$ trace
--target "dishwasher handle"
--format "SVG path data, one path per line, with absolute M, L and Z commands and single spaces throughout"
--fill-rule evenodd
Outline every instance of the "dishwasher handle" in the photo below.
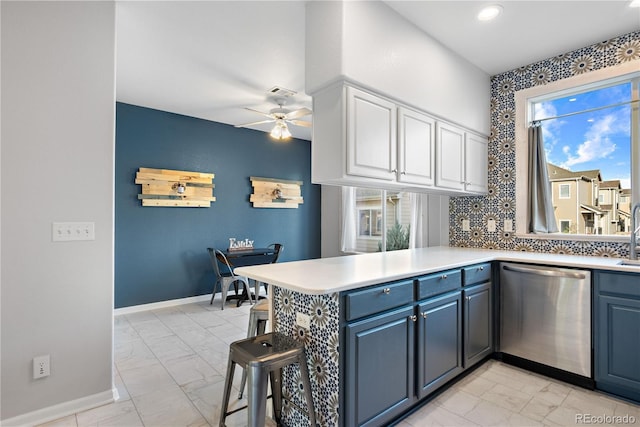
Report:
M 504 270 L 512 271 L 522 273 L 552 277 L 570 278 L 577 279 L 585 279 L 586 277 L 584 273 L 578 272 L 571 272 L 564 270 L 558 270 L 530 268 L 511 265 L 503 265 Z

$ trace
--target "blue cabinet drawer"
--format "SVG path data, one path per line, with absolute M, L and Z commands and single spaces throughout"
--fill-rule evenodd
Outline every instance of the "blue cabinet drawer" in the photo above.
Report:
M 417 291 L 418 299 L 422 299 L 457 289 L 461 287 L 461 279 L 462 277 L 461 270 L 452 270 L 438 273 L 425 276 L 415 279 L 417 286 Z
M 346 320 L 348 321 L 383 311 L 413 302 L 413 280 L 404 280 L 402 281 L 388 283 L 346 294 L 345 299 Z
M 463 286 L 473 285 L 474 284 L 486 282 L 491 280 L 491 263 L 485 263 L 476 265 L 472 266 L 463 268 Z
M 598 271 L 595 276 L 595 282 L 597 286 L 597 291 L 612 294 L 617 294 L 626 295 L 634 297 L 640 297 L 640 274 L 615 272 L 606 272 Z

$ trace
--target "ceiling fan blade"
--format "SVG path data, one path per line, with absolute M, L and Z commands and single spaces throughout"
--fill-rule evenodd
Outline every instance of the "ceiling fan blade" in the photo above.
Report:
M 285 115 L 285 119 L 294 119 L 308 115 L 312 113 L 312 111 L 305 107 L 300 109 L 290 112 Z
M 238 128 L 242 127 L 246 127 L 255 125 L 260 124 L 274 122 L 275 120 L 276 119 L 272 119 L 268 120 L 265 120 L 248 123 L 238 125 L 234 125 L 234 127 Z
M 261 111 L 246 107 L 245 108 L 246 110 L 257 113 L 258 114 L 262 115 L 266 117 L 273 118 L 273 117 L 270 113 L 266 113 Z
M 294 125 L 298 126 L 307 127 L 311 127 L 312 125 L 312 123 L 307 121 L 297 120 L 285 120 L 288 122 Z

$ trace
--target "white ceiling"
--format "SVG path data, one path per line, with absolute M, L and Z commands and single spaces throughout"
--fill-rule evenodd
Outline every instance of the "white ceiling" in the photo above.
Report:
M 276 106 L 267 100 L 267 90 L 277 85 L 297 92 L 285 108 L 311 107 L 311 99 L 304 92 L 305 1 L 123 1 L 117 3 L 117 100 L 123 102 L 234 125 L 260 120 L 261 116 L 243 109 L 248 107 L 267 112 Z M 472 1 L 385 1 L 389 6 L 434 38 L 489 74 L 493 75 L 640 29 L 640 8 L 629 8 L 629 0 L 583 1 L 524 1 L 520 0 Z M 481 6 L 496 3 L 503 5 L 504 13 L 492 22 L 479 22 L 474 18 Z M 310 128 L 289 126 L 295 137 L 311 140 Z M 258 125 L 255 129 L 269 132 L 271 125 Z

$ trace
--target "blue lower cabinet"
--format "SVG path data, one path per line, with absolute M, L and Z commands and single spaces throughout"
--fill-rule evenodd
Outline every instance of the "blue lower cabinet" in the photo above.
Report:
M 595 314 L 595 374 L 596 388 L 640 402 L 640 278 L 636 275 L 619 273 L 597 272 L 595 276 L 596 295 Z
M 346 345 L 345 396 L 344 426 L 377 426 L 382 425 L 410 407 L 415 402 L 414 389 L 414 333 L 416 321 L 413 305 L 363 320 L 351 323 L 346 326 Z
M 462 287 L 462 271 L 458 269 L 420 276 L 413 279 L 381 284 L 341 294 L 341 363 L 340 376 L 341 380 L 340 425 L 345 427 L 385 425 L 459 375 L 466 368 L 482 360 L 493 352 L 491 281 L 486 281 L 490 276 L 490 264 L 468 268 L 467 279 L 473 286 Z
M 492 286 L 490 281 L 486 283 L 468 288 L 464 288 L 463 293 L 464 319 L 464 368 L 468 368 L 481 361 L 488 356 L 493 353 L 493 329 Z
M 430 299 L 418 305 L 418 337 L 417 341 L 418 367 L 418 397 L 423 398 L 462 372 L 462 316 L 461 291 L 456 291 L 440 297 Z

